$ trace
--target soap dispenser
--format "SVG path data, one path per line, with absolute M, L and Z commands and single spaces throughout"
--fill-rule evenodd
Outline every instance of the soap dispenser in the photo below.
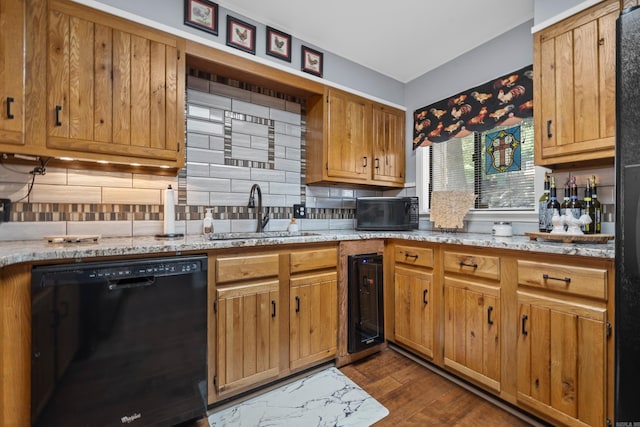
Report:
M 213 233 L 214 230 L 213 225 L 213 220 L 211 210 L 211 208 L 206 208 L 206 212 L 205 217 L 203 221 L 203 234 L 207 235 L 208 234 Z
M 295 218 L 291 218 L 290 224 L 288 226 L 287 231 L 291 233 L 297 233 L 298 231 L 298 225 Z

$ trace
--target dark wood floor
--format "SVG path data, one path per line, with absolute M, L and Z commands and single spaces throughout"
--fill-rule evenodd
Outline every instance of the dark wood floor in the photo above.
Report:
M 376 424 L 377 427 L 388 426 L 490 426 L 494 427 L 505 426 L 514 427 L 532 425 L 480 397 L 393 350 L 388 348 L 365 359 L 343 367 L 339 369 L 388 409 L 389 415 Z

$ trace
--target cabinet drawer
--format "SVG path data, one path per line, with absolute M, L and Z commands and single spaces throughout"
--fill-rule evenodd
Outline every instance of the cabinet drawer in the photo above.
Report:
M 424 267 L 433 268 L 434 263 L 433 254 L 433 250 L 430 248 L 425 248 L 409 246 L 396 245 L 394 250 L 395 260 L 396 263 L 400 263 Z
M 279 273 L 279 255 L 275 253 L 271 254 L 262 254 L 250 256 L 242 256 L 220 257 L 216 259 L 216 283 L 222 283 L 240 280 L 245 280 L 277 276 Z
M 297 273 L 305 271 L 336 267 L 337 263 L 337 248 L 318 249 L 314 249 L 295 251 L 290 254 L 290 269 L 291 273 Z
M 444 268 L 445 272 L 457 273 L 475 277 L 480 277 L 497 280 L 500 279 L 500 257 L 473 254 L 447 251 L 444 252 Z
M 518 260 L 518 284 L 583 296 L 598 298 L 603 300 L 607 300 L 607 270 L 594 268 L 581 267 L 559 264 L 531 262 L 531 261 Z

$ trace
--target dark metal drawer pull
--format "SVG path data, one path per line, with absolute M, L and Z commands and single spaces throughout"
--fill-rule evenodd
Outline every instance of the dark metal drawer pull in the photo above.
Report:
M 493 306 L 489 306 L 487 310 L 487 321 L 489 325 L 493 325 L 494 323 L 494 322 L 491 317 L 492 315 L 493 310 L 494 310 Z
M 275 300 L 273 300 L 271 301 L 272 305 L 272 313 L 271 317 L 274 318 L 276 317 L 276 304 Z
M 562 281 L 568 284 L 571 282 L 571 278 L 566 277 L 564 278 L 552 277 L 545 273 L 544 275 L 543 273 L 543 279 L 546 280 L 553 280 Z
M 405 252 L 405 258 L 414 258 L 412 259 L 417 260 L 419 256 L 416 254 L 411 254 L 407 252 Z
M 474 263 L 467 263 L 463 261 L 460 262 L 460 267 L 470 267 L 474 269 L 476 269 L 478 268 L 478 264 Z
M 7 97 L 6 102 L 6 107 L 7 119 L 14 119 L 14 115 L 11 112 L 11 104 L 15 101 L 13 97 Z
M 522 335 L 528 335 L 528 331 L 526 329 L 526 323 L 528 319 L 528 316 L 525 314 L 522 315 L 522 320 L 521 329 Z
M 55 108 L 55 126 L 58 126 L 56 127 L 62 126 L 62 122 L 60 120 L 60 113 L 62 109 L 62 106 L 60 105 L 56 105 Z
M 423 302 L 424 304 L 428 304 L 427 296 L 428 292 L 428 289 L 424 289 L 426 290 L 423 290 Z
M 547 136 L 548 138 L 552 138 L 553 135 L 551 131 L 552 121 L 553 120 L 548 120 L 547 123 Z
M 296 313 L 300 312 L 300 299 L 297 295 L 295 298 L 296 302 L 296 307 L 295 311 Z

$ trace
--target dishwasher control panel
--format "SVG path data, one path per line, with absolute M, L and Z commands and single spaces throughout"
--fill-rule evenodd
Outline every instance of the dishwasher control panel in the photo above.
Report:
M 97 268 L 87 271 L 88 278 L 93 279 L 114 279 L 144 277 L 155 277 L 176 275 L 193 273 L 203 271 L 202 267 L 199 262 L 193 261 L 175 261 L 173 262 L 165 262 L 145 264 L 130 266 Z
M 207 256 L 185 256 L 183 257 L 174 257 L 143 259 L 86 263 L 82 262 L 71 264 L 66 264 L 51 266 L 34 267 L 32 271 L 32 286 L 39 288 L 73 280 L 77 282 L 92 283 L 102 281 L 151 277 L 175 276 L 196 273 L 207 270 Z

